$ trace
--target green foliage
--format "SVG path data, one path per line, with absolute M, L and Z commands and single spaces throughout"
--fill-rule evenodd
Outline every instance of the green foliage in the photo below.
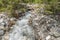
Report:
M 14 4 L 18 4 L 19 3 L 18 0 L 0 0 L 0 11 L 3 11 L 3 8 L 5 10 L 9 10 L 7 9 L 11 10 Z
M 42 3 L 42 0 L 34 0 L 34 3 Z
M 47 0 L 46 7 L 45 9 L 47 10 L 45 10 L 48 14 L 50 12 L 51 13 L 52 11 L 52 14 L 58 14 L 58 13 L 60 9 L 59 5 L 60 7 L 60 4 L 58 0 L 49 0 L 51 1 Z M 59 4 L 58 5 L 58 3 L 59 3 Z M 49 11 L 49 12 L 48 13 L 48 11 Z
M 16 10 L 20 9 L 20 3 L 40 3 L 42 1 L 40 0 L 0 0 L 0 11 L 4 11 L 8 10 L 11 11 L 16 9 Z
M 60 0 L 0 0 L 0 11 L 7 11 L 20 10 L 25 11 L 27 9 L 25 7 L 20 4 L 21 3 L 31 3 L 29 4 L 33 3 L 37 3 L 40 4 L 38 3 L 43 4 L 41 3 L 45 4 L 45 12 L 53 14 L 56 13 L 60 12 Z

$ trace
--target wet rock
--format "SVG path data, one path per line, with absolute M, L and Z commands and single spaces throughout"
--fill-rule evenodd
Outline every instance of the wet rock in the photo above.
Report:
M 57 21 L 51 18 L 51 17 L 41 14 L 38 15 L 38 14 L 32 14 L 32 13 L 28 12 L 25 13 L 25 15 L 23 17 L 20 17 L 20 20 L 18 19 L 15 24 L 14 24 L 15 21 L 14 21 L 15 19 L 12 18 L 12 19 L 10 19 L 10 22 L 12 22 L 13 21 L 13 26 L 12 27 L 14 28 L 12 30 L 10 30 L 7 37 L 7 39 L 8 37 L 10 38 L 8 40 L 60 40 L 60 24 Z M 12 24 L 12 23 L 9 23 L 8 21 L 7 23 L 9 23 L 8 26 L 9 24 Z M 4 24 L 4 23 L 1 23 L 1 24 Z M 6 23 L 6 20 L 5 23 Z M 2 19 L 1 20 L 2 20 Z M 3 20 L 4 21 L 4 20 Z M 2 21 L 1 22 L 2 22 Z M 4 39 L 4 38 L 3 39 Z
M 35 30 L 37 30 L 37 34 L 42 38 L 42 40 L 45 40 L 46 39 L 47 40 L 46 37 L 47 37 L 47 35 L 49 35 L 54 37 L 53 40 L 55 40 L 55 39 L 57 40 L 57 38 L 59 38 L 60 37 L 60 32 L 59 32 L 60 31 L 60 26 L 59 26 L 59 23 L 58 24 L 57 21 L 51 18 L 49 16 L 45 16 L 45 15 L 34 16 L 35 18 L 32 17 L 32 22 L 33 22 L 33 25 L 32 26 L 35 28 Z M 49 40 L 51 40 L 51 38 Z M 36 25 L 36 24 L 38 24 Z M 54 38 L 56 38 L 54 39 Z
M 21 11 L 15 10 L 14 10 L 12 14 L 12 16 L 18 19 L 20 17 L 24 16 L 25 14 L 23 13 L 26 13 Z
M 3 36 L 4 35 L 4 31 L 2 30 L 0 30 L 0 36 Z
M 8 33 L 11 28 L 11 26 L 15 24 L 16 20 L 13 18 L 9 18 L 9 16 L 7 14 L 3 13 L 1 14 L 0 15 L 0 35 L 1 39 L 0 40 L 5 39 L 1 36 L 4 36 L 6 33 L 7 31 Z
M 9 22 L 8 20 L 9 25 L 7 26 L 12 27 L 12 25 L 14 25 L 16 21 L 16 19 L 14 18 L 10 18 Z
M 38 15 L 36 14 L 32 14 L 28 12 L 28 13 L 25 14 L 25 16 L 21 17 L 21 20 L 17 20 L 16 24 L 13 26 L 13 30 L 9 33 L 10 38 L 9 36 L 9 40 L 59 40 L 60 38 L 60 26 L 58 22 L 57 24 L 57 21 L 53 19 L 48 16 L 42 14 Z

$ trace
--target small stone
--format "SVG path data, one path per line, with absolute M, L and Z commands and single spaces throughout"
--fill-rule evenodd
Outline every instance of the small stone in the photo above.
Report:
M 1 28 L 3 31 L 4 27 L 5 26 L 0 26 L 0 30 Z
M 7 35 L 3 38 L 6 40 L 10 39 L 9 38 L 9 36 Z
M 2 30 L 0 30 L 0 36 L 4 35 L 4 31 Z
M 51 37 L 49 34 L 46 38 L 46 40 L 49 40 Z

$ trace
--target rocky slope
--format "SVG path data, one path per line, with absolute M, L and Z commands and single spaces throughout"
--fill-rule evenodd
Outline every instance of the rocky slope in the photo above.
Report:
M 41 14 L 40 15 L 34 14 L 30 12 L 26 12 L 25 14 L 26 15 L 20 18 L 20 19 L 16 21 L 15 25 L 11 26 L 14 27 L 8 32 L 7 36 L 3 36 L 2 39 L 3 40 L 60 40 L 60 26 L 58 22 L 57 24 L 57 21 L 53 19 L 48 16 Z M 0 30 L 2 34 L 0 34 L 1 35 L 3 35 L 3 31 Z M 5 37 L 6 37 L 6 38 L 5 39 Z
M 54 19 L 53 19 L 49 16 L 44 15 L 39 13 L 39 14 L 32 10 L 33 11 L 29 11 L 25 13 L 25 15 L 16 20 L 15 18 L 10 18 L 4 14 L 0 14 L 0 40 L 60 40 L 60 24 Z

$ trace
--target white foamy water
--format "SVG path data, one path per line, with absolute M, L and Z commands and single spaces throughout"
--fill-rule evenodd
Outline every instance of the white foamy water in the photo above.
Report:
M 22 20 L 18 20 L 14 26 L 12 27 L 14 27 L 13 30 L 9 35 L 9 40 L 35 40 L 34 31 L 32 27 L 28 25 L 28 22 L 31 15 L 30 13 L 26 13 L 26 15 L 22 18 L 20 19 Z

